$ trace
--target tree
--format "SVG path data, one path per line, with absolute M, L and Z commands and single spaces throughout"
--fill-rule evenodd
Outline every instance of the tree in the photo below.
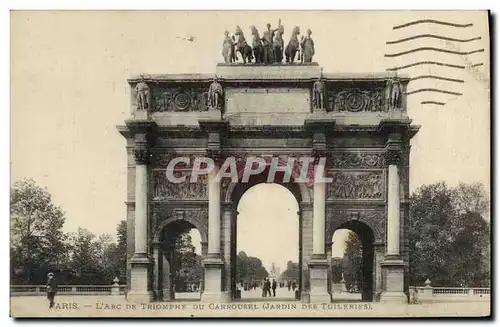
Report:
M 187 229 L 183 226 L 172 225 L 171 228 L 166 231 L 163 246 L 168 261 L 169 261 L 176 291 L 178 292 L 186 290 L 187 285 L 192 283 L 197 284 L 201 282 L 203 278 L 203 270 L 201 257 L 195 253 L 195 248 L 192 244 L 190 229 Z
M 333 257 L 335 258 L 332 258 L 331 266 L 332 276 L 332 283 L 334 283 L 336 284 L 341 282 L 342 278 L 342 258 L 337 257 Z
M 282 273 L 280 278 L 283 280 L 294 280 L 298 282 L 300 274 L 299 264 L 295 263 L 290 260 L 287 263 L 287 267 L 285 271 Z
M 342 262 L 342 270 L 344 274 L 344 278 L 346 283 L 346 287 L 350 288 L 355 285 L 360 285 L 362 276 L 361 266 L 362 262 L 362 245 L 356 233 L 349 231 L 348 238 L 346 242 L 346 248 Z
M 66 249 L 65 244 L 65 235 L 62 230 L 65 220 L 64 212 L 57 206 L 52 203 L 51 196 L 47 189 L 37 185 L 32 178 L 16 182 L 11 188 L 10 202 L 11 226 L 11 268 L 14 281 L 25 283 L 39 283 L 44 282 L 47 271 L 60 269 L 65 260 Z
M 242 251 L 237 254 L 237 276 L 236 278 L 237 282 L 252 281 L 257 280 L 261 280 L 265 278 L 269 275 L 267 271 L 263 266 L 261 260 L 255 257 L 248 256 L 245 252 Z
M 445 286 L 479 286 L 489 282 L 489 263 L 487 256 L 489 245 L 489 223 L 483 218 L 489 204 L 483 187 L 479 184 L 468 185 L 461 183 L 455 188 L 450 188 L 445 183 L 442 182 L 430 185 L 425 185 L 416 190 L 410 199 L 409 242 L 410 262 L 409 271 L 411 285 L 421 285 L 427 278 L 431 279 L 434 285 Z
M 69 242 L 71 251 L 70 256 L 71 258 L 70 265 L 73 275 L 73 279 L 72 281 L 78 284 L 101 284 L 97 275 L 99 271 L 102 258 L 100 254 L 100 246 L 95 241 L 96 236 L 88 230 L 83 228 L 78 228 L 77 232 L 70 235 Z
M 120 277 L 124 278 L 126 275 L 127 251 L 127 223 L 125 219 L 119 222 L 117 229 L 117 243 L 116 250 L 117 254 L 116 271 L 116 277 Z

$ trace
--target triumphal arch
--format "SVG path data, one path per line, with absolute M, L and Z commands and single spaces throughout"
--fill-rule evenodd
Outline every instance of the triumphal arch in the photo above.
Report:
M 362 298 L 367 301 L 406 302 L 408 289 L 408 250 L 409 160 L 410 140 L 418 130 L 407 116 L 405 89 L 409 79 L 389 75 L 370 73 L 365 75 L 326 73 L 315 62 L 247 64 L 234 64 L 228 55 L 226 62 L 215 66 L 215 74 L 143 75 L 128 80 L 131 91 L 131 116 L 119 130 L 127 142 L 128 165 L 127 174 L 128 241 L 127 298 L 132 301 L 169 300 L 173 298 L 169 262 L 163 245 L 171 226 L 191 226 L 201 232 L 204 278 L 201 301 L 219 302 L 237 300 L 235 272 L 237 204 L 245 191 L 259 183 L 278 183 L 288 188 L 295 197 L 299 206 L 299 231 L 300 300 L 307 302 L 331 302 L 331 245 L 333 233 L 342 228 L 353 230 L 360 236 L 363 249 L 363 270 Z M 206 162 L 200 163 L 199 158 L 210 158 L 214 164 L 213 171 L 226 172 L 237 164 L 237 177 L 216 178 L 213 173 L 199 174 L 195 182 L 190 182 L 194 166 L 209 171 Z M 285 168 L 269 175 L 273 165 L 294 162 L 298 158 L 312 158 L 306 169 L 296 166 L 287 174 Z M 301 172 L 317 171 L 321 164 L 326 182 L 301 176 Z M 254 165 L 244 168 L 248 158 L 259 158 L 264 164 L 257 170 Z

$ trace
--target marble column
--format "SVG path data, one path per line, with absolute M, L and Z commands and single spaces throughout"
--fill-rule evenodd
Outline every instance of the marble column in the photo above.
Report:
M 157 241 L 152 242 L 154 267 L 153 268 L 153 293 L 155 301 L 163 301 L 163 261 L 161 247 L 161 243 Z
M 224 264 L 221 258 L 220 248 L 221 242 L 221 224 L 220 201 L 220 184 L 215 178 L 215 172 L 208 173 L 208 196 L 209 202 L 208 207 L 208 253 L 204 260 L 205 276 L 204 289 L 201 300 L 205 302 L 219 302 L 224 300 L 222 292 L 222 271 L 224 268 Z
M 328 265 L 325 250 L 325 235 L 326 231 L 325 214 L 326 188 L 326 183 L 315 179 L 313 187 L 313 252 L 309 263 L 310 275 L 310 302 L 315 303 L 321 303 L 330 302 L 331 298 L 328 292 Z M 325 168 L 318 164 L 317 169 L 323 169 Z
M 332 271 L 331 265 L 332 267 L 332 248 L 333 242 L 330 242 L 325 244 L 326 248 L 327 262 L 327 270 L 328 274 L 327 283 L 327 290 L 329 294 L 332 294 L 332 284 L 333 280 Z
M 399 181 L 398 165 L 394 164 L 390 164 L 388 167 L 388 189 L 387 193 L 388 197 L 387 224 L 387 255 L 400 255 L 400 210 Z
M 127 300 L 135 302 L 146 302 L 153 299 L 153 293 L 150 287 L 148 278 L 152 265 L 152 261 L 148 253 L 148 166 L 150 155 L 149 150 L 145 141 L 147 135 L 136 135 L 136 146 L 134 153 L 136 163 L 135 176 L 135 222 L 134 227 L 135 235 L 134 239 L 135 249 L 134 254 L 130 261 L 131 265 L 131 287 L 130 291 L 127 295 Z
M 384 284 L 384 289 L 380 297 L 380 302 L 407 303 L 407 297 L 404 291 L 404 278 L 406 263 L 404 262 L 400 253 L 400 201 L 399 186 L 400 188 L 398 167 L 400 160 L 401 152 L 400 148 L 399 135 L 390 135 L 388 143 L 386 147 L 386 161 L 388 165 L 387 194 L 387 208 L 386 251 L 384 259 L 381 265 L 383 270 Z
M 231 255 L 232 226 L 233 210 L 232 204 L 225 204 L 223 210 L 223 215 L 222 213 L 223 221 L 222 227 L 223 235 L 223 243 L 222 241 L 224 252 L 224 289 L 223 296 L 228 302 L 232 299 L 234 295 L 231 285 L 232 278 Z

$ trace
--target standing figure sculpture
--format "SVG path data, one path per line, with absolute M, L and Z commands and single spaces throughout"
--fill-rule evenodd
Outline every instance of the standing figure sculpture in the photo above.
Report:
M 283 59 L 283 53 L 284 43 L 283 38 L 282 36 L 284 32 L 284 28 L 281 24 L 281 20 L 279 20 L 278 28 L 275 36 L 273 42 L 273 44 L 274 62 L 281 63 Z
M 264 63 L 267 64 L 273 63 L 274 59 L 273 48 L 273 40 L 274 34 L 277 30 L 278 29 L 271 30 L 271 26 L 269 23 L 265 26 L 268 28 L 264 31 L 262 39 L 264 50 Z
M 234 48 L 235 46 L 233 40 L 229 35 L 229 33 L 227 30 L 224 32 L 225 36 L 223 43 L 222 52 L 222 53 L 225 63 L 233 63 L 235 60 L 235 55 Z
M 292 31 L 292 34 L 290 38 L 290 40 L 285 50 L 285 54 L 286 62 L 289 63 L 293 63 L 296 55 L 299 50 L 299 43 L 298 36 L 300 33 L 300 28 L 296 25 Z
M 264 50 L 261 39 L 258 32 L 257 28 L 255 26 L 251 26 L 251 30 L 253 38 L 252 44 L 254 57 L 255 59 L 255 63 L 263 63 L 264 61 Z
M 235 35 L 239 37 L 236 43 L 236 52 L 240 52 L 243 62 L 246 63 L 248 62 L 251 63 L 252 57 L 252 50 L 251 46 L 248 45 L 244 36 L 243 32 L 239 26 L 236 27 Z
M 307 36 L 302 38 L 301 41 L 302 55 L 302 59 L 304 63 L 311 63 L 315 52 L 314 47 L 314 43 L 311 37 L 312 32 L 309 28 L 307 31 Z
M 218 81 L 217 77 L 215 77 L 209 88 L 208 95 L 209 108 L 215 110 L 216 110 L 220 109 L 221 101 L 222 101 L 223 91 L 221 84 Z
M 324 104 L 324 96 L 325 84 L 322 79 L 321 77 L 314 83 L 313 88 L 313 97 L 312 95 L 313 102 L 313 108 L 315 109 L 319 109 L 323 110 L 325 109 Z
M 137 109 L 140 110 L 148 110 L 150 107 L 150 90 L 143 77 L 141 75 L 141 79 L 137 84 L 135 88 L 137 99 Z
M 401 97 L 402 93 L 402 85 L 397 79 L 393 78 L 387 81 L 386 90 L 386 102 L 388 105 L 388 109 L 390 110 L 394 110 L 401 109 L 402 107 L 402 101 Z

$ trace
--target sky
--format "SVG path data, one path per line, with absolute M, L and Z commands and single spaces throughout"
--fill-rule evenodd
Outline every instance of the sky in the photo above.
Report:
M 378 12 L 290 11 L 190 12 L 142 11 L 75 12 L 61 11 L 15 12 L 11 12 L 11 182 L 33 177 L 40 186 L 47 187 L 56 203 L 66 211 L 65 231 L 75 231 L 80 226 L 97 233 L 115 233 L 117 223 L 126 217 L 126 163 L 125 140 L 115 129 L 127 119 L 130 112 L 128 78 L 143 73 L 214 73 L 216 64 L 222 61 L 221 47 L 225 29 L 234 32 L 236 25 L 240 25 L 249 39 L 251 25 L 256 25 L 261 32 L 269 21 L 275 27 L 280 17 L 285 29 L 284 40 L 288 42 L 292 26 L 299 25 L 303 31 L 311 29 L 316 48 L 315 59 L 327 73 L 358 74 L 384 71 L 389 68 L 421 60 L 447 61 L 455 65 L 484 64 L 478 67 L 460 70 L 439 66 L 420 66 L 401 71 L 411 77 L 426 74 L 439 74 L 465 81 L 461 83 L 421 80 L 410 82 L 409 91 L 432 87 L 446 90 L 463 95 L 418 92 L 408 97 L 408 115 L 422 128 L 412 141 L 410 189 L 443 180 L 453 186 L 459 182 L 482 182 L 489 190 L 490 172 L 489 45 L 487 12 Z M 466 56 L 423 51 L 397 57 L 383 57 L 389 53 L 397 53 L 423 44 L 421 39 L 390 45 L 385 42 L 425 33 L 442 34 L 455 38 L 482 38 L 472 42 L 450 42 L 428 39 L 425 45 L 456 51 L 485 50 Z M 432 19 L 473 25 L 465 28 L 423 24 L 397 29 L 392 27 L 419 19 Z M 253 215 L 263 221 L 279 218 L 291 222 L 285 215 L 269 211 Z M 276 210 L 292 207 L 285 195 Z M 268 262 L 282 260 L 275 252 L 262 259 Z M 264 199 L 275 190 L 260 190 L 257 200 Z M 446 105 L 422 105 L 421 101 L 439 101 Z M 196 42 L 187 42 L 181 38 L 194 35 Z

